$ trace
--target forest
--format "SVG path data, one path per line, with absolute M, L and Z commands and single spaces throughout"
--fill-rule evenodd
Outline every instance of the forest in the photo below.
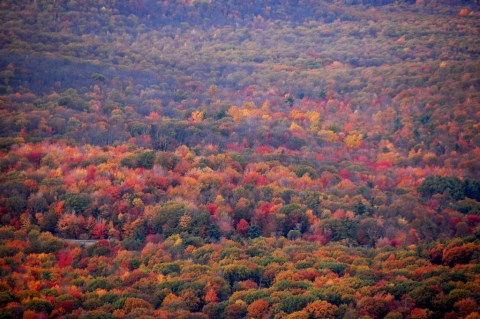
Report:
M 223 0 L 5 0 L 0 2 L 0 318 L 119 319 L 141 318 L 186 319 L 480 319 L 480 4 L 478 0 Z

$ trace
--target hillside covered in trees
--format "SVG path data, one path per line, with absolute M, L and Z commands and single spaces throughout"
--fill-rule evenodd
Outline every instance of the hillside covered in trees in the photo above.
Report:
M 478 1 L 303 0 L 231 1 L 210 0 L 168 1 L 139 0 L 6 0 L 0 2 L 0 318 L 72 318 L 326 319 L 480 319 L 480 9 Z

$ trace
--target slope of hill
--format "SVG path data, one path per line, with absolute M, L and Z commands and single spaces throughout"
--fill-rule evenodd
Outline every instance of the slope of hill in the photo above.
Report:
M 480 318 L 479 298 L 480 214 L 480 12 L 476 1 L 243 1 L 239 4 L 233 1 L 34 1 L 2 1 L 0 8 L 0 317 L 11 318 L 464 318 Z M 70 242 L 75 239 L 97 241 L 83 248 Z

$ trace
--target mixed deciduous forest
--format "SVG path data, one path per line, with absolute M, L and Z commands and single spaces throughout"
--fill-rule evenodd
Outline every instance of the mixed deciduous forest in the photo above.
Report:
M 264 1 L 170 0 L 5 0 L 0 2 L 0 318 L 106 319 L 111 318 L 284 319 L 476 319 L 480 318 L 480 9 L 478 0 L 268 0 Z

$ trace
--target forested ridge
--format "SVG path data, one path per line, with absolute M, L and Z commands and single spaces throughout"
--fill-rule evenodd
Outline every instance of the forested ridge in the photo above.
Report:
M 253 318 L 480 319 L 480 13 L 478 1 L 419 0 L 415 1 L 366 0 L 328 1 L 193 1 L 34 0 L 0 2 L 0 318 Z

